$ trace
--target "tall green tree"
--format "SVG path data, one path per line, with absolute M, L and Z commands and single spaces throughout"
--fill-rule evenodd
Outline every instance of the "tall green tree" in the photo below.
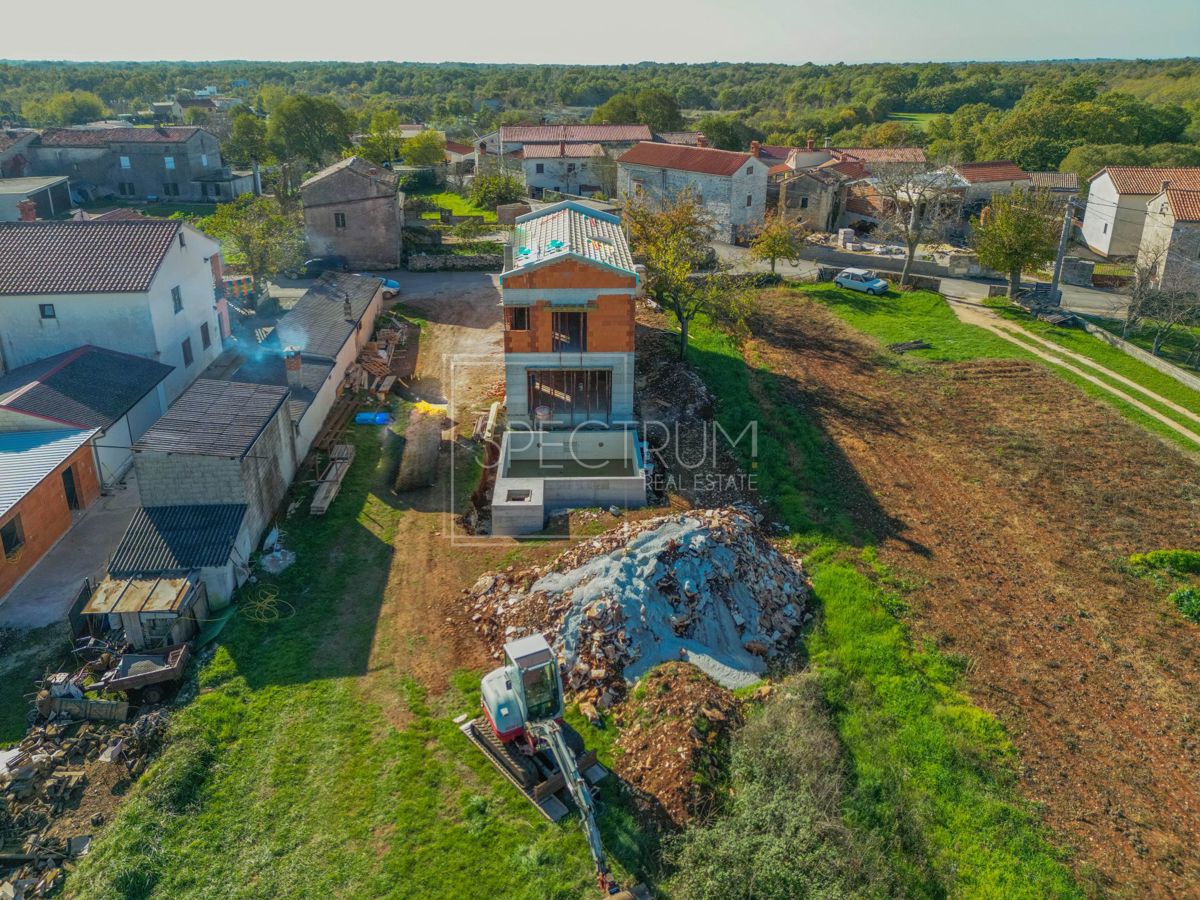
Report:
M 446 140 L 438 131 L 426 129 L 403 142 L 401 149 L 402 156 L 407 165 L 418 166 L 430 166 L 439 165 L 445 161 Z
M 200 228 L 234 251 L 235 258 L 239 257 L 261 291 L 269 279 L 299 263 L 304 251 L 303 223 L 298 213 L 284 213 L 274 197 L 243 195 L 228 203 L 219 204 L 215 212 L 202 221 Z
M 23 106 L 23 114 L 32 125 L 65 126 L 81 124 L 102 118 L 106 112 L 105 104 L 96 94 L 86 91 L 75 90 L 54 94 L 44 101 L 31 101 Z
M 756 259 L 769 261 L 772 274 L 776 272 L 777 259 L 787 259 L 797 263 L 804 244 L 804 228 L 796 222 L 787 220 L 782 214 L 778 213 L 767 218 L 764 224 L 757 232 L 751 242 L 750 249 L 751 256 Z
M 683 120 L 676 98 L 664 90 L 644 89 L 633 93 L 616 94 L 594 110 L 591 121 L 597 124 L 645 124 L 654 132 L 677 130 L 683 127 Z
M 235 116 L 232 122 L 230 135 L 222 145 L 222 152 L 226 161 L 241 165 L 248 165 L 255 161 L 266 162 L 268 154 L 267 143 L 267 124 L 251 112 Z
M 1016 298 L 1023 270 L 1039 267 L 1055 259 L 1063 211 L 1061 203 L 1043 192 L 1032 191 L 996 195 L 980 217 L 973 220 L 974 230 L 972 242 L 982 265 L 1008 275 L 1008 298 Z
M 267 145 L 282 160 L 298 160 L 315 169 L 326 160 L 336 156 L 350 146 L 351 122 L 349 116 L 332 99 L 301 94 L 290 96 L 279 102 L 270 116 L 267 132 Z

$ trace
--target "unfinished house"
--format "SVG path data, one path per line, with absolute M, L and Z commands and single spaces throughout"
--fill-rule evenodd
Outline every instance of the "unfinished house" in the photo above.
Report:
M 568 200 L 518 218 L 510 256 L 500 280 L 504 311 L 505 378 L 509 427 L 503 438 L 493 500 L 493 532 L 501 534 L 522 534 L 541 530 L 547 513 L 566 507 L 607 505 L 638 506 L 645 504 L 645 474 L 634 414 L 635 298 L 639 280 L 619 218 Z

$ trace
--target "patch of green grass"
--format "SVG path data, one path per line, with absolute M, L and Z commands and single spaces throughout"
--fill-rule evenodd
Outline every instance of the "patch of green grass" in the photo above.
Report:
M 1161 359 L 1170 362 L 1191 373 L 1199 373 L 1200 369 L 1191 361 L 1196 342 L 1200 337 L 1200 328 L 1179 327 L 1172 330 L 1162 343 L 1158 355 Z M 1148 328 L 1142 325 L 1124 338 L 1146 352 L 1153 352 L 1154 333 Z M 1089 316 L 1089 320 L 1120 337 L 1125 324 L 1122 320 L 1108 317 Z
M 941 295 L 929 291 L 889 292 L 877 298 L 831 284 L 805 285 L 789 283 L 788 289 L 818 301 L 854 328 L 872 336 L 885 345 L 921 339 L 931 344 L 932 349 L 906 352 L 907 357 L 951 362 L 979 358 L 1031 358 L 1030 354 L 988 331 L 960 321 Z
M 927 131 L 931 123 L 942 114 L 936 113 L 925 113 L 904 112 L 900 113 L 893 113 L 888 116 L 889 120 L 902 122 L 918 127 L 923 131 Z
M 1200 589 L 1192 587 L 1186 587 L 1173 592 L 1169 598 L 1184 617 L 1195 623 L 1200 623 Z
M 70 660 L 69 635 L 64 625 L 54 624 L 43 628 L 25 632 L 13 640 L 0 657 L 0 748 L 14 743 L 26 736 L 28 717 L 31 708 L 30 697 L 35 691 L 34 682 L 41 679 L 48 670 L 57 670 L 60 665 Z
M 904 625 L 890 611 L 896 585 L 874 583 L 861 567 L 869 564 L 874 537 L 855 528 L 850 509 L 859 498 L 837 475 L 836 446 L 811 417 L 785 400 L 778 376 L 752 360 L 749 364 L 733 339 L 707 322 L 694 323 L 691 360 L 717 397 L 717 418 L 731 435 L 757 421 L 759 453 L 751 459 L 741 444 L 744 464 L 758 475 L 760 491 L 794 532 L 796 545 L 809 551 L 806 560 L 823 616 L 807 647 L 853 770 L 841 806 L 848 825 L 886 848 L 887 857 L 904 894 L 920 896 L 1080 896 L 1061 852 L 1016 790 L 1017 757 L 1000 723 L 967 699 L 961 688 L 962 662 L 931 647 L 916 647 Z M 806 288 L 846 321 L 886 342 L 923 338 L 935 345 L 926 358 L 959 360 L 980 356 L 1022 356 L 1021 349 L 957 319 L 939 296 L 918 292 L 873 299 L 834 288 Z
M 1173 549 L 1165 549 L 1130 555 L 1124 562 L 1124 569 L 1134 575 L 1149 579 L 1158 587 L 1164 589 L 1172 585 L 1183 585 L 1170 593 L 1168 598 L 1185 618 L 1200 625 L 1200 582 L 1200 551 Z
M 441 208 L 448 210 L 451 214 L 464 216 L 471 215 L 480 215 L 484 217 L 484 221 L 493 223 L 497 221 L 495 210 L 487 210 L 476 206 L 467 198 L 450 191 L 440 192 L 422 192 L 418 194 Z M 438 219 L 439 215 L 435 212 L 426 212 L 421 214 L 421 219 Z

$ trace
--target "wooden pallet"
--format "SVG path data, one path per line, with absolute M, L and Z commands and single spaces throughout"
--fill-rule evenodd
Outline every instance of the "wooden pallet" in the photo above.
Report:
M 351 466 L 355 455 L 355 447 L 347 444 L 337 444 L 332 449 L 330 462 L 318 482 L 317 488 L 310 506 L 310 515 L 324 515 L 340 491 L 340 486 Z

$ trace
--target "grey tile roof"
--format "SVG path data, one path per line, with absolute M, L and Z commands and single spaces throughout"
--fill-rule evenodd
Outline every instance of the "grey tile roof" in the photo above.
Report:
M 228 559 L 247 507 L 242 503 L 205 505 L 143 507 L 136 512 L 110 563 L 109 574 L 118 577 L 223 565 Z
M 202 379 L 193 383 L 135 445 L 134 449 L 240 458 L 244 457 L 286 399 L 288 392 L 284 387 Z
M 41 133 L 39 143 L 46 147 L 106 147 L 114 143 L 180 143 L 185 142 L 204 129 L 196 126 L 158 126 L 154 127 L 110 127 L 49 129 Z
M 564 201 L 517 218 L 513 241 L 515 271 L 545 262 L 562 254 L 571 254 L 635 274 L 633 259 L 619 219 L 615 216 L 592 209 L 571 201 Z
M 0 223 L 0 295 L 141 292 L 147 290 L 181 227 L 178 220 L 145 219 L 137 221 L 47 221 Z
M 289 387 L 288 406 L 293 422 L 299 422 L 334 368 L 334 359 L 302 353 L 299 386 L 289 385 L 277 332 L 273 331 L 256 349 L 249 351 L 245 360 L 226 380 L 251 384 L 269 384 Z
M 147 395 L 172 371 L 172 367 L 152 360 L 86 345 L 14 370 L 0 379 L 0 407 L 82 426 L 106 429 Z
M 1030 172 L 1029 176 L 1033 187 L 1049 190 L 1067 190 L 1076 191 L 1078 187 L 1078 177 L 1076 173 L 1049 172 Z
M 275 331 L 283 348 L 296 347 L 304 354 L 335 358 L 362 318 L 382 284 L 382 279 L 368 276 L 326 272 L 277 323 Z M 346 315 L 345 302 L 350 301 L 350 316 Z
M 0 516 L 5 515 L 48 475 L 67 459 L 96 433 L 95 429 L 60 429 L 41 431 L 0 433 Z

